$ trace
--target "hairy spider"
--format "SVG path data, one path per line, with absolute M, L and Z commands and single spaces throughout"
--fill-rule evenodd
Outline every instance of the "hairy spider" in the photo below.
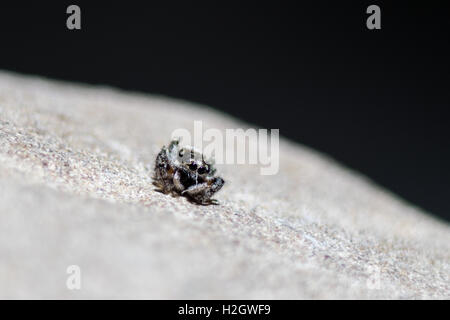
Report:
M 166 193 L 175 193 L 187 196 L 197 203 L 202 204 L 214 203 L 214 200 L 211 199 L 212 195 L 221 189 L 225 182 L 221 177 L 215 175 L 216 171 L 212 163 L 204 160 L 203 154 L 195 150 L 190 146 L 179 147 L 179 140 L 172 140 L 168 147 L 163 146 L 156 158 L 154 179 L 157 186 L 160 187 L 162 192 Z

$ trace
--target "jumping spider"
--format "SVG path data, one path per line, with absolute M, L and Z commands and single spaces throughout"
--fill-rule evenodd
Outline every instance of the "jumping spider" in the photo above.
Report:
M 163 193 L 175 193 L 187 196 L 196 203 L 203 204 L 216 203 L 211 199 L 212 195 L 221 189 L 225 182 L 221 177 L 215 176 L 216 170 L 211 162 L 205 162 L 203 155 L 190 146 L 180 147 L 179 140 L 172 140 L 168 147 L 163 146 L 156 158 L 154 179 L 157 186 L 160 187 Z

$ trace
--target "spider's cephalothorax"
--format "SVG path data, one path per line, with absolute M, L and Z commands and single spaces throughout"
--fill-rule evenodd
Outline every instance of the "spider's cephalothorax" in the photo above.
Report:
M 157 156 L 155 166 L 155 182 L 165 194 L 172 192 L 187 196 L 196 202 L 202 204 L 212 203 L 211 196 L 222 188 L 224 181 L 221 177 L 215 176 L 216 170 L 210 162 L 205 161 L 203 155 L 190 146 L 180 147 L 178 140 L 172 140 L 168 147 L 163 147 Z

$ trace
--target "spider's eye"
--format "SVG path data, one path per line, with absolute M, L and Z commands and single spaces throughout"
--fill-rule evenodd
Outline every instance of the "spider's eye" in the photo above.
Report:
M 183 157 L 184 153 L 184 149 L 182 149 L 180 150 L 178 155 L 180 156 L 178 157 Z
M 207 166 L 202 166 L 204 167 L 200 167 L 198 170 L 198 173 L 201 174 L 203 174 L 209 172 L 209 167 Z
M 197 164 L 194 162 L 190 164 L 189 167 L 190 170 L 195 171 L 197 168 Z

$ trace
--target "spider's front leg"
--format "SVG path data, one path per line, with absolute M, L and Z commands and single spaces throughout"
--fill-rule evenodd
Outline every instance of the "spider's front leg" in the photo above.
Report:
M 187 193 L 192 196 L 199 193 L 203 192 L 209 187 L 208 183 L 204 182 L 206 183 L 202 183 L 191 186 L 187 189 L 183 191 L 182 190 L 182 194 Z
M 176 189 L 183 194 L 184 191 L 182 191 L 186 189 L 185 188 L 181 181 L 181 175 L 180 170 L 176 170 L 176 171 L 173 177 L 173 183 Z
M 198 202 L 205 204 L 209 202 L 212 202 L 210 198 L 213 194 L 221 189 L 224 184 L 224 180 L 219 177 L 213 177 L 215 178 L 210 178 L 205 182 L 198 184 L 192 186 L 182 192 L 182 194 L 186 193 L 192 198 Z

